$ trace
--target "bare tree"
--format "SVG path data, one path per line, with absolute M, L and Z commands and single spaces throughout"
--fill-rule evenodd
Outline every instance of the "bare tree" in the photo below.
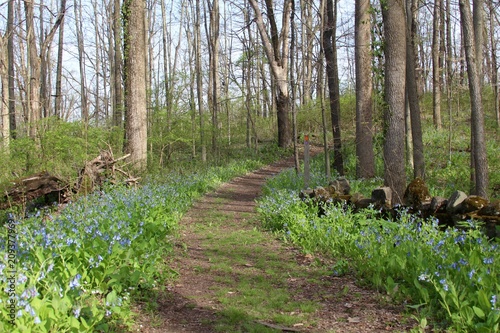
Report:
M 332 120 L 332 127 L 334 144 L 334 168 L 340 175 L 344 175 L 344 170 L 342 152 L 341 136 L 340 117 L 340 96 L 337 57 L 336 38 L 337 8 L 337 0 L 326 0 L 326 6 L 325 11 L 326 23 L 323 29 L 324 33 L 323 44 L 326 63 L 326 68 L 329 96 L 330 111 Z
M 87 90 L 86 75 L 84 55 L 84 42 L 83 31 L 82 12 L 82 8 L 81 3 L 75 0 L 74 9 L 77 39 L 78 52 L 78 56 L 80 76 L 80 99 L 81 117 L 84 122 L 88 124 L 89 116 L 89 112 Z
M 207 0 L 210 15 L 209 34 L 209 70 L 210 74 L 209 83 L 209 104 L 212 114 L 212 151 L 217 157 L 218 153 L 218 148 L 217 146 L 219 126 L 218 116 L 220 107 L 220 90 L 219 67 L 219 51 L 220 41 L 219 37 L 220 21 L 219 4 L 218 0 L 212 0 L 212 4 Z
M 425 178 L 425 171 L 424 148 L 422 136 L 421 119 L 421 115 L 419 103 L 416 70 L 417 65 L 415 40 L 416 38 L 416 19 L 418 12 L 417 0 L 407 0 L 406 2 L 407 8 L 407 23 L 406 46 L 407 63 L 406 64 L 406 75 L 407 93 L 410 112 L 411 126 L 411 133 L 413 152 L 413 161 L 414 177 Z
M 267 15 L 271 29 L 271 36 L 269 37 L 267 33 L 262 14 L 259 8 L 256 0 L 248 0 L 255 11 L 255 18 L 263 44 L 264 51 L 270 64 L 272 76 L 273 76 L 277 94 L 276 98 L 278 126 L 278 145 L 281 147 L 289 147 L 291 144 L 291 134 L 289 122 L 290 98 L 288 88 L 288 80 L 287 76 L 288 72 L 289 46 L 288 40 L 289 26 L 289 18 L 291 7 L 291 1 L 285 1 L 284 5 L 281 37 L 278 32 L 274 11 L 273 0 L 266 0 Z
M 124 67 L 125 79 L 126 131 L 127 137 L 125 149 L 130 155 L 131 162 L 139 169 L 144 169 L 147 164 L 147 108 L 146 85 L 146 58 L 145 54 L 146 50 L 145 25 L 145 0 L 125 0 L 123 4 L 124 35 L 125 67 Z
M 7 31 L 5 35 L 0 35 L 0 117 L 1 127 L 0 131 L 1 135 L 1 146 L 8 149 L 9 147 L 10 133 L 10 129 L 8 101 L 9 97 L 8 86 L 8 69 L 9 65 L 8 60 L 8 53 L 6 50 L 8 42 Z
M 442 129 L 441 114 L 441 85 L 442 81 L 441 79 L 442 75 L 440 63 L 441 64 L 440 56 L 441 57 L 440 51 L 441 29 L 441 16 L 442 0 L 436 0 L 434 4 L 433 36 L 432 41 L 432 54 L 433 76 L 433 116 L 434 124 L 437 129 Z
M 62 104 L 62 80 L 63 58 L 63 54 L 64 47 L 63 49 L 64 37 L 64 16 L 63 18 L 60 27 L 59 31 L 58 48 L 57 60 L 56 79 L 55 101 L 54 104 L 54 113 L 56 117 L 60 118 L 61 114 Z M 61 0 L 61 9 L 65 10 L 66 6 L 66 0 Z
M 406 89 L 405 81 L 406 71 L 406 32 L 404 2 L 397 0 L 388 0 L 382 7 L 382 13 L 384 25 L 385 49 L 385 100 L 386 106 L 384 112 L 385 141 L 384 142 L 384 183 L 393 190 L 393 203 L 401 203 L 406 185 L 405 166 L 405 122 L 404 117 Z
M 10 135 L 12 139 L 16 139 L 16 129 L 17 125 L 16 120 L 15 95 L 14 74 L 14 66 L 15 68 L 14 59 L 14 0 L 9 0 L 8 3 L 7 31 L 7 48 L 8 80 L 8 107 L 10 130 Z
M 487 193 L 489 180 L 484 128 L 484 114 L 481 93 L 481 87 L 479 69 L 476 58 L 477 52 L 475 48 L 475 42 L 473 22 L 469 0 L 459 0 L 465 52 L 469 85 L 472 118 L 471 125 L 471 130 L 472 136 L 471 141 L 472 155 L 474 163 L 471 170 L 474 174 L 474 193 L 487 198 Z
M 489 10 L 489 21 L 490 25 L 489 30 L 491 57 L 491 85 L 493 90 L 494 102 L 494 115 L 497 123 L 497 127 L 500 127 L 500 108 L 499 97 L 500 99 L 498 84 L 499 86 L 498 73 L 498 63 L 496 49 L 497 51 L 497 41 L 495 37 L 495 30 L 496 24 L 498 19 L 496 15 L 495 7 L 492 2 L 487 2 Z
M 123 61 L 122 52 L 122 40 L 121 36 L 122 32 L 121 16 L 120 12 L 121 4 L 121 0 L 113 0 L 113 39 L 114 43 L 112 65 L 112 82 L 113 110 L 113 119 L 112 124 L 119 127 L 123 127 L 123 106 L 124 102 L 123 89 L 123 84 L 122 65 Z
M 207 158 L 206 150 L 204 117 L 203 96 L 203 92 L 201 54 L 202 51 L 201 46 L 201 31 L 200 26 L 201 22 L 200 5 L 200 0 L 196 0 L 195 11 L 195 53 L 195 66 L 197 86 L 197 100 L 199 113 L 200 125 L 200 136 L 201 156 L 202 162 L 206 162 Z
M 356 171 L 357 177 L 364 178 L 370 178 L 375 176 L 375 163 L 373 147 L 373 126 L 372 122 L 373 106 L 373 98 L 371 56 L 371 44 L 370 46 L 371 34 L 370 0 L 356 0 L 355 5 L 355 56 L 356 62 L 355 66 L 356 72 L 356 146 L 357 166 Z

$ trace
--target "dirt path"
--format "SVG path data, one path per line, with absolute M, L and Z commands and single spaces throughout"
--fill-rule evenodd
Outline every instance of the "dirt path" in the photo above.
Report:
M 138 332 L 189 332 L 196 333 L 229 332 L 406 332 L 416 323 L 401 313 L 402 309 L 391 305 L 384 296 L 356 286 L 354 276 L 332 277 L 328 269 L 329 263 L 322 259 L 303 255 L 297 250 L 278 240 L 271 234 L 260 231 L 255 210 L 255 201 L 266 179 L 293 165 L 293 159 L 287 159 L 226 183 L 216 191 L 205 196 L 194 205 L 180 222 L 181 236 L 176 246 L 172 267 L 179 272 L 179 278 L 152 302 L 157 305 L 154 310 L 140 309 Z

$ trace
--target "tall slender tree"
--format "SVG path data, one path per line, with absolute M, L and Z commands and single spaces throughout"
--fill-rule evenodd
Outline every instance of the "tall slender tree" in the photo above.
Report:
M 123 125 L 124 98 L 123 93 L 123 73 L 122 38 L 122 32 L 121 7 L 121 0 L 113 0 L 113 41 L 114 43 L 112 65 L 112 78 L 113 114 L 112 123 L 113 125 L 121 128 Z
M 125 151 L 130 154 L 130 159 L 134 166 L 139 169 L 144 169 L 147 165 L 147 108 L 146 85 L 146 59 L 145 54 L 146 50 L 145 25 L 145 0 L 124 0 L 122 12 L 124 23 L 124 45 L 125 65 L 124 69 L 125 77 L 125 96 L 126 118 L 126 134 Z
M 340 94 L 337 58 L 336 35 L 337 11 L 337 0 L 326 0 L 326 6 L 325 11 L 326 23 L 323 29 L 324 31 L 323 45 L 326 64 L 326 70 L 329 95 L 329 101 L 332 124 L 334 157 L 334 168 L 340 176 L 344 174 L 344 170 L 342 152 L 340 119 Z
M 413 152 L 413 163 L 414 177 L 425 178 L 425 171 L 424 148 L 422 136 L 421 119 L 421 115 L 419 103 L 417 81 L 416 70 L 417 66 L 415 41 L 417 32 L 416 29 L 416 19 L 418 12 L 417 0 L 406 0 L 407 16 L 406 52 L 407 57 L 406 62 L 406 78 L 408 102 L 410 111 L 411 127 L 411 133 Z
M 288 71 L 289 49 L 288 35 L 289 31 L 289 18 L 291 7 L 291 3 L 289 0 L 285 1 L 284 5 L 281 37 L 278 31 L 274 11 L 274 5 L 272 0 L 266 0 L 267 15 L 270 26 L 270 37 L 267 33 L 262 14 L 256 0 L 248 0 L 255 11 L 255 20 L 263 43 L 263 47 L 270 65 L 273 81 L 275 85 L 278 126 L 278 145 L 281 147 L 288 147 L 292 144 L 289 120 L 290 106 L 290 98 L 288 86 Z
M 375 176 L 375 163 L 373 145 L 373 126 L 372 122 L 373 108 L 373 98 L 371 58 L 371 31 L 370 0 L 356 0 L 355 5 L 355 57 L 356 61 L 355 65 L 356 75 L 356 146 L 357 166 L 356 171 L 357 177 L 364 178 L 370 178 Z
M 437 129 L 442 129 L 441 112 L 441 97 L 442 79 L 441 65 L 440 42 L 442 34 L 441 31 L 441 11 L 443 0 L 436 0 L 434 4 L 433 34 L 432 43 L 432 49 L 433 89 L 433 116 L 434 124 Z
M 482 101 L 480 75 L 476 57 L 477 55 L 473 22 L 469 0 L 459 0 L 459 4 L 463 35 L 469 85 L 472 118 L 471 125 L 471 149 L 472 147 L 471 155 L 473 162 L 471 170 L 474 175 L 473 179 L 474 185 L 474 193 L 483 197 L 487 197 L 488 186 L 489 182 L 488 165 L 486 151 L 484 124 L 484 111 Z
M 385 133 L 384 150 L 383 154 L 384 160 L 384 183 L 393 190 L 393 203 L 401 203 L 406 185 L 405 164 L 405 118 L 404 120 L 406 89 L 406 25 L 404 3 L 399 0 L 388 0 L 382 6 L 382 12 L 384 27 L 385 49 L 384 47 L 385 59 L 385 87 L 384 96 L 386 105 L 384 112 L 384 125 Z

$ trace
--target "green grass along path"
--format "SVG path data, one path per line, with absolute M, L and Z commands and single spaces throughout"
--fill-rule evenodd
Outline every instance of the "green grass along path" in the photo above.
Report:
M 217 191 L 208 194 L 198 201 L 182 219 L 173 257 L 165 260 L 180 274 L 163 292 L 145 296 L 144 303 L 137 305 L 138 317 L 136 331 L 145 332 L 191 332 L 195 333 L 230 332 L 404 332 L 414 325 L 413 321 L 401 313 L 401 309 L 388 303 L 383 296 L 356 286 L 353 277 L 333 277 L 328 269 L 332 263 L 317 257 L 303 254 L 279 240 L 272 234 L 261 230 L 255 210 L 255 201 L 266 179 L 293 165 L 293 159 L 288 159 L 271 165 L 222 185 Z

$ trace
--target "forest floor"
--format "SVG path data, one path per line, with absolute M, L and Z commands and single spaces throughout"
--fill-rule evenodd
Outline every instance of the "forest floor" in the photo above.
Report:
M 179 274 L 177 278 L 141 303 L 134 306 L 137 314 L 135 331 L 150 333 L 165 332 L 175 333 L 180 332 L 204 333 L 217 332 L 407 332 L 418 325 L 401 305 L 395 305 L 387 296 L 359 285 L 354 275 L 349 274 L 342 277 L 334 277 L 331 272 L 333 262 L 318 255 L 305 255 L 298 249 L 277 238 L 274 234 L 262 230 L 259 223 L 255 200 L 261 193 L 262 186 L 268 178 L 293 165 L 293 159 L 289 158 L 268 166 L 227 183 L 197 201 L 181 220 L 174 254 L 169 265 Z

